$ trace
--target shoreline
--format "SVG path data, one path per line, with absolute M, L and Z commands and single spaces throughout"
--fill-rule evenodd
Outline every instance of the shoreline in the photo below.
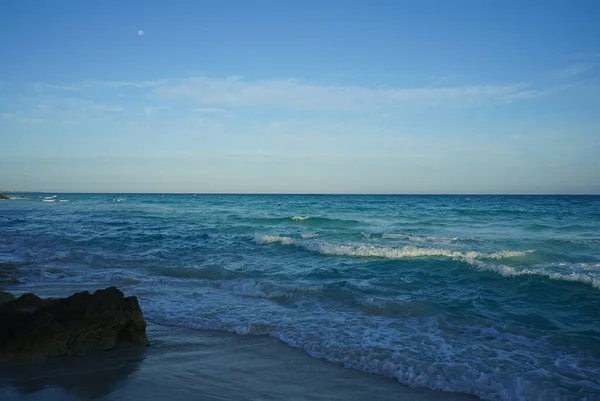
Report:
M 146 348 L 125 347 L 78 357 L 62 357 L 36 363 L 14 363 L 0 365 L 0 400 L 92 400 L 168 399 L 175 401 L 202 399 L 229 400 L 329 400 L 333 399 L 362 400 L 372 397 L 378 400 L 475 401 L 480 398 L 465 394 L 440 392 L 421 388 L 408 387 L 391 378 L 349 369 L 323 360 L 312 358 L 301 350 L 293 348 L 272 337 L 264 336 L 241 336 L 232 333 L 189 329 L 148 323 L 148 335 L 152 345 Z

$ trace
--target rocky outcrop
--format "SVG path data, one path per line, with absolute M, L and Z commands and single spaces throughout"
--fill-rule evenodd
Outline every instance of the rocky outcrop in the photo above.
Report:
M 0 200 L 9 200 L 10 198 L 2 194 L 0 194 Z
M 125 297 L 115 286 L 92 293 L 86 292 L 77 293 L 67 298 L 49 299 L 42 299 L 33 294 L 25 294 L 17 298 L 10 299 L 11 295 L 7 293 L 0 293 L 0 360 L 23 360 L 39 359 L 50 356 L 85 354 L 90 351 L 113 349 L 120 341 L 145 346 L 149 344 L 146 334 L 146 324 L 136 296 Z
M 14 295 L 13 295 L 10 293 L 0 290 L 0 307 L 4 304 L 15 299 Z

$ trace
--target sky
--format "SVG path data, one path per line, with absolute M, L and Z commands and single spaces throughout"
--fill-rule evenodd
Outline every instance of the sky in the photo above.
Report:
M 0 5 L 0 191 L 244 193 L 594 193 L 600 192 L 600 1 L 390 0 L 214 1 L 63 1 L 1 0 Z

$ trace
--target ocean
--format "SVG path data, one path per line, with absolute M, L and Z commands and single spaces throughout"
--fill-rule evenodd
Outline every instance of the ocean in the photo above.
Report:
M 380 195 L 27 194 L 10 194 L 16 200 L 0 201 L 0 288 L 16 292 L 63 293 L 115 285 L 129 295 L 137 295 L 147 320 L 154 324 L 191 330 L 231 332 L 241 336 L 269 336 L 314 358 L 355 370 L 392 378 L 405 385 L 452 393 L 467 393 L 485 400 L 600 400 L 600 196 Z

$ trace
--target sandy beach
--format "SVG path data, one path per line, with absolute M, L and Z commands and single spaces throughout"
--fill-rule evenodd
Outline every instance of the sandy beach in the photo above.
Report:
M 424 389 L 414 389 L 400 384 L 392 379 L 356 371 L 310 357 L 300 350 L 293 349 L 268 336 L 243 336 L 227 333 L 193 330 L 150 324 L 147 331 L 153 345 L 145 349 L 126 348 L 80 357 L 61 358 L 33 364 L 7 364 L 0 367 L 0 399 L 5 401 L 20 400 L 135 400 L 139 399 L 180 401 L 187 400 L 393 400 L 465 401 L 478 399 L 472 396 L 437 392 Z

